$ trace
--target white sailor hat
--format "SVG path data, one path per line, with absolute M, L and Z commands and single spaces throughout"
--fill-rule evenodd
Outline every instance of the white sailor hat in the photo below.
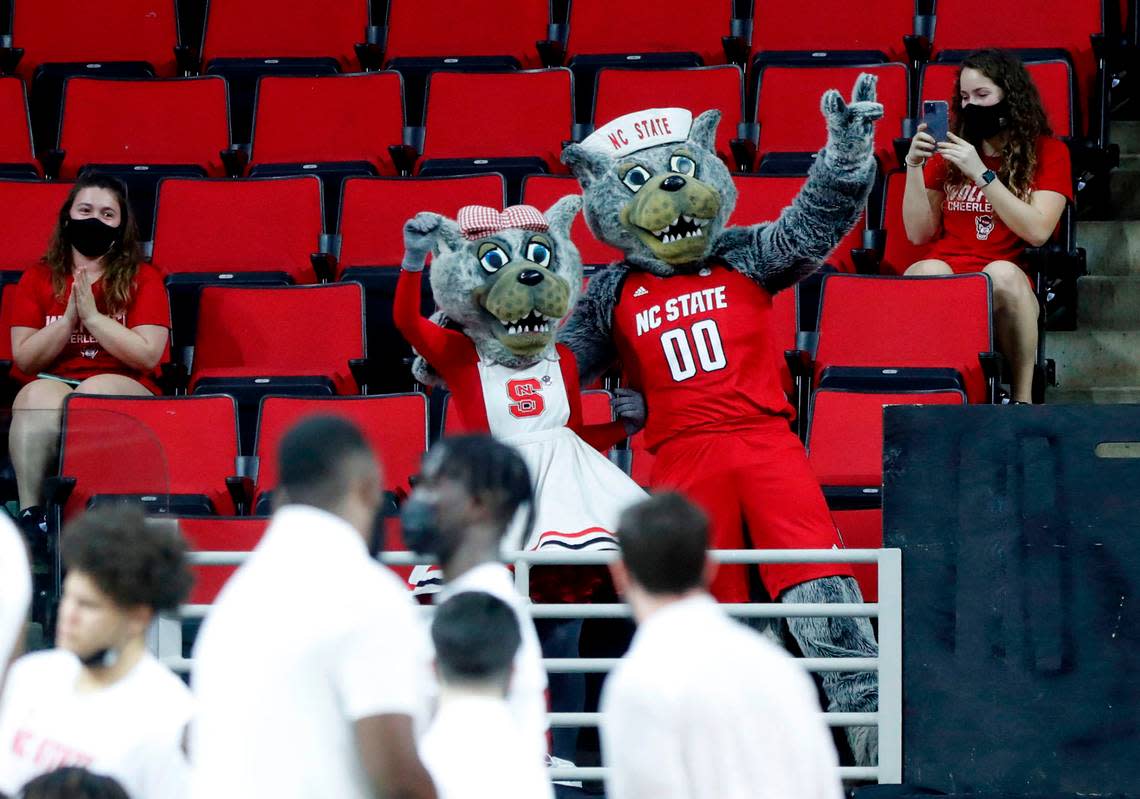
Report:
M 683 108 L 654 108 L 623 115 L 598 128 L 581 142 L 580 146 L 589 151 L 615 158 L 662 144 L 679 143 L 687 139 L 692 123 L 692 112 Z

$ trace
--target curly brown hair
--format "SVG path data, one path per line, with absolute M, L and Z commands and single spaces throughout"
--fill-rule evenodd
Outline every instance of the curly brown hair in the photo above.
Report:
M 48 249 L 42 260 L 51 270 L 53 286 L 57 299 L 64 300 L 68 280 L 74 267 L 72 249 L 64 239 L 63 228 L 70 216 L 71 209 L 79 192 L 87 188 L 99 188 L 109 191 L 115 198 L 119 206 L 123 236 L 103 258 L 103 290 L 108 313 L 113 316 L 127 309 L 133 296 L 136 276 L 142 259 L 138 229 L 129 205 L 124 184 L 114 177 L 92 172 L 80 174 L 59 211 L 57 223 L 51 237 Z
M 121 607 L 147 606 L 158 612 L 175 610 L 188 594 L 194 580 L 188 565 L 186 544 L 175 524 L 169 521 L 148 520 L 137 505 L 115 504 L 89 510 L 65 526 L 61 536 L 61 551 L 64 567 L 81 572 L 92 580 L 100 590 Z
M 998 170 L 999 179 L 1020 199 L 1028 200 L 1037 166 L 1037 141 L 1039 137 L 1052 135 L 1038 90 L 1020 59 L 1011 52 L 995 48 L 973 51 L 963 60 L 955 78 L 954 93 L 949 102 L 952 115 L 952 132 L 961 137 L 964 131 L 964 122 L 961 112 L 961 73 L 968 68 L 976 70 L 991 80 L 1000 88 L 1009 109 L 1010 120 L 1000 154 L 1001 164 Z M 963 186 L 971 181 L 954 165 L 948 162 L 946 187 Z

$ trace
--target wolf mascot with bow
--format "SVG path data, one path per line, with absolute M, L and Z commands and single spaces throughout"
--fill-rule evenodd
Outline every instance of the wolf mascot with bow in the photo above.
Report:
M 769 327 L 772 296 L 810 274 L 854 225 L 866 201 L 874 177 L 873 122 L 882 116 L 871 75 L 859 76 L 849 105 L 836 90 L 827 91 L 821 103 L 829 135 L 796 199 L 774 222 L 746 227 L 725 227 L 738 196 L 731 175 L 714 151 L 718 111 L 706 111 L 694 119 L 685 108 L 652 109 L 618 118 L 563 151 L 562 160 L 573 170 L 583 189 L 586 221 L 597 238 L 623 251 L 624 259 L 595 274 L 560 338 L 575 353 L 584 383 L 620 363 L 623 382 L 643 393 L 647 405 L 646 444 L 656 454 L 650 487 L 681 491 L 702 506 L 711 518 L 714 547 L 729 549 L 752 545 L 759 548 L 830 548 L 843 546 L 798 438 L 788 428 L 793 411 L 783 392 Z M 862 602 L 860 591 L 848 567 L 832 564 L 761 565 L 759 575 L 770 596 L 785 602 Z M 806 656 L 872 656 L 878 651 L 868 619 L 788 619 L 789 628 Z M 877 708 L 878 688 L 874 673 L 828 673 L 822 676 L 832 711 L 869 711 Z M 712 588 L 721 602 L 745 602 L 750 598 L 746 566 L 722 566 Z M 848 738 L 857 762 L 866 766 L 877 760 L 877 739 L 871 728 L 849 728 Z

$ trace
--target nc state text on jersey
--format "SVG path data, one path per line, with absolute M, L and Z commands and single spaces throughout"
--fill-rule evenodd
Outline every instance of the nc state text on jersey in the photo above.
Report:
M 673 322 L 683 318 L 714 310 L 727 308 L 727 300 L 725 296 L 724 285 L 695 291 L 667 300 L 664 304 L 664 313 L 662 317 L 662 306 L 658 304 L 636 313 L 636 336 L 659 328 L 664 322 Z

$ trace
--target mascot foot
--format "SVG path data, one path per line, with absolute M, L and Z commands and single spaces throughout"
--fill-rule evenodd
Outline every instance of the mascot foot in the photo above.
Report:
M 844 658 L 877 657 L 878 649 L 869 620 L 865 618 L 788 618 L 788 627 L 806 657 L 837 657 Z M 877 712 L 878 690 L 877 673 L 872 672 L 827 672 L 820 674 L 831 712 Z M 781 601 L 791 603 L 862 603 L 863 599 L 855 579 L 848 577 L 828 577 L 809 581 L 790 588 L 781 595 Z M 846 730 L 848 740 L 858 766 L 872 766 L 877 764 L 877 729 L 873 727 L 853 727 Z

